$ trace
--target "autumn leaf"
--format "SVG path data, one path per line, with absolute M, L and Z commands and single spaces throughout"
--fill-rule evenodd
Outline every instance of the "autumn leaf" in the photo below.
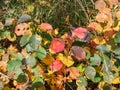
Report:
M 117 19 L 120 20 L 120 11 L 117 11 L 116 14 Z
M 74 62 L 71 56 L 65 56 L 61 53 L 59 53 L 56 58 L 56 59 L 61 61 L 62 63 L 68 67 L 72 66 L 74 63 Z
M 51 26 L 49 23 L 42 23 L 38 26 L 43 32 L 47 32 L 53 30 L 52 24 Z
M 55 60 L 51 63 L 50 67 L 50 71 L 51 70 L 54 72 L 58 71 L 63 67 L 63 63 L 59 60 Z
M 120 77 L 118 77 L 116 78 L 112 81 L 112 84 L 120 84 Z
M 102 26 L 98 23 L 96 22 L 91 22 L 88 26 L 88 28 L 92 31 L 93 30 L 94 31 L 98 31 L 96 32 L 101 33 L 103 30 Z
M 75 38 L 76 37 L 82 39 L 85 37 L 87 33 L 87 29 L 80 27 L 77 28 L 71 31 L 72 33 L 72 37 Z
M 104 23 L 108 21 L 109 19 L 109 18 L 106 14 L 102 13 L 98 13 L 96 17 L 96 20 L 101 23 Z
M 0 71 L 4 72 L 8 71 L 6 70 L 7 66 L 7 62 L 3 61 L 0 61 Z
M 72 46 L 71 50 L 72 54 L 72 56 L 76 58 L 76 59 L 80 61 L 80 60 L 84 60 L 86 58 L 86 54 L 83 48 L 78 46 Z
M 50 55 L 46 55 L 46 57 L 42 59 L 42 63 L 43 61 L 46 65 L 50 65 L 54 60 L 54 58 Z
M 69 77 L 74 80 L 76 80 L 80 75 L 80 74 L 79 70 L 75 67 L 71 67 L 65 70 L 67 71 L 64 72 L 68 73 L 69 71 Z
M 95 9 L 101 10 L 106 7 L 106 2 L 105 4 L 104 0 L 97 0 L 95 3 Z
M 65 47 L 65 42 L 60 38 L 54 38 L 51 43 L 50 46 L 50 51 L 55 52 L 55 53 L 63 51 Z
M 92 40 L 96 43 L 94 44 L 105 44 L 106 42 L 104 38 L 99 36 L 96 37 Z

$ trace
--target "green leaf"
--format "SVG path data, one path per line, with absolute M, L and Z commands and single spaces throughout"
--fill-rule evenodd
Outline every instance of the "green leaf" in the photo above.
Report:
M 102 68 L 105 73 L 110 72 L 108 71 L 112 71 L 113 65 L 109 57 L 105 55 L 102 56 L 103 61 Z
M 102 77 L 95 77 L 92 81 L 96 83 L 100 82 L 101 78 Z
M 34 88 L 38 88 L 42 87 L 45 83 L 41 77 L 36 77 L 33 81 L 32 85 L 33 85 Z
M 99 45 L 95 48 L 100 52 L 103 53 L 108 52 L 106 53 L 110 52 L 109 48 L 107 46 L 103 45 Z
M 120 48 L 118 48 L 114 50 L 114 52 L 116 55 L 120 55 Z
M 83 77 L 79 77 L 76 82 L 78 84 L 76 85 L 83 86 L 87 86 L 87 82 L 85 78 Z
M 32 47 L 31 48 L 30 44 L 27 44 L 26 46 L 26 50 L 27 52 L 31 52 L 34 51 Z
M 29 42 L 30 36 L 29 34 L 24 34 L 26 35 L 23 35 L 20 41 L 20 46 L 23 47 L 24 46 Z
M 36 64 L 37 61 L 36 61 L 35 57 L 31 56 L 30 55 L 27 59 L 26 57 L 26 63 L 28 66 L 29 64 L 32 69 Z
M 25 59 L 24 58 L 22 54 L 20 53 L 18 53 L 16 57 L 16 59 L 21 60 Z
M 17 81 L 17 82 L 21 83 L 25 83 L 27 80 L 27 78 L 25 74 L 23 73 L 22 73 L 18 76 Z
M 93 80 L 96 74 L 96 71 L 93 67 L 89 66 L 87 66 L 85 70 L 85 74 L 88 78 L 92 80 L 92 78 Z
M 90 58 L 90 65 L 98 65 L 98 67 L 101 63 L 101 59 L 99 55 L 98 54 L 94 54 L 94 56 Z
M 40 38 L 42 37 L 36 34 L 34 34 L 30 39 L 29 43 L 32 49 L 35 50 L 38 48 L 41 43 L 42 38 Z
M 85 49 L 86 55 L 86 59 L 89 59 L 91 56 L 91 54 L 89 50 Z
M 105 72 L 103 78 L 105 82 L 109 83 L 109 84 L 113 81 L 114 77 L 112 73 L 113 72 L 107 72 L 106 74 Z
M 7 69 L 9 71 L 10 71 L 14 72 L 17 76 L 21 73 L 23 73 L 23 72 L 20 66 L 21 66 L 21 61 L 19 60 L 11 60 L 8 62 Z
M 116 43 L 120 43 L 120 33 L 117 33 L 114 38 L 114 42 Z
M 47 52 L 46 51 L 43 47 L 41 47 L 35 51 L 36 55 L 40 60 L 46 57 Z

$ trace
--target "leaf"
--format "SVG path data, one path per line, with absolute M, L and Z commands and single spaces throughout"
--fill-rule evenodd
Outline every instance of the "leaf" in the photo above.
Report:
M 81 76 L 82 77 L 79 77 L 76 81 L 77 85 L 82 87 L 83 86 L 87 86 L 87 82 L 85 78 Z
M 92 80 L 92 78 L 93 80 L 96 74 L 96 71 L 93 67 L 89 66 L 87 66 L 85 70 L 85 74 L 88 78 Z
M 102 0 L 97 0 L 95 3 L 95 9 L 101 10 L 106 7 L 106 3 Z
M 33 48 L 29 45 L 31 44 L 27 44 L 25 47 L 27 52 L 28 52 L 28 53 L 33 51 Z
M 64 72 L 69 73 L 69 77 L 74 80 L 77 80 L 80 75 L 80 74 L 79 70 L 75 67 L 71 67 L 67 69 L 66 70 L 66 71 Z
M 54 38 L 51 43 L 50 46 L 50 51 L 55 53 L 63 51 L 65 47 L 65 42 L 60 38 Z M 59 48 L 58 49 L 58 47 L 59 47 Z
M 26 45 L 29 41 L 30 39 L 30 35 L 29 34 L 25 34 L 25 36 L 24 34 L 20 40 L 20 46 L 22 47 Z
M 17 82 L 21 83 L 25 83 L 27 80 L 27 78 L 25 74 L 23 73 L 22 73 L 18 76 L 17 81 Z
M 31 56 L 27 57 L 29 58 L 25 58 L 27 59 L 25 60 L 27 65 L 31 65 L 30 66 L 32 69 L 36 64 L 37 61 L 36 61 L 35 57 Z
M 109 48 L 107 46 L 103 45 L 99 45 L 95 48 L 100 52 L 103 53 L 108 52 L 106 53 L 110 52 Z
M 0 30 L 3 30 L 4 26 L 2 22 L 0 22 Z
M 96 83 L 100 82 L 101 78 L 102 77 L 96 77 L 93 79 L 91 80 Z
M 35 52 L 36 56 L 37 57 L 41 60 L 46 57 L 47 52 L 46 51 L 43 47 L 38 48 Z
M 114 38 L 114 42 L 116 43 L 120 43 L 120 33 L 117 33 Z
M 39 49 L 38 48 L 41 43 L 41 39 L 42 40 L 41 36 L 40 36 L 36 34 L 34 34 L 30 39 L 29 43 L 33 50 Z
M 74 63 L 74 62 L 71 56 L 65 56 L 61 53 L 59 53 L 56 58 L 58 60 L 62 61 L 62 63 L 68 67 L 72 66 Z
M 54 58 L 50 55 L 46 55 L 46 57 L 42 59 L 42 63 L 43 61 L 46 65 L 50 65 L 54 60 Z M 58 58 L 58 60 L 59 60 L 59 59 Z
M 120 84 L 120 77 L 118 77 L 116 78 L 112 81 L 112 84 Z
M 98 54 L 94 54 L 94 56 L 92 57 L 90 57 L 90 65 L 98 65 L 98 67 L 101 63 L 101 59 L 99 55 Z
M 103 80 L 104 78 L 104 81 L 110 84 L 111 84 L 114 78 L 113 74 L 111 73 L 113 72 L 106 72 L 108 73 L 104 73 Z
M 22 64 L 20 60 L 11 60 L 8 62 L 7 69 L 9 71 L 13 72 L 17 75 L 16 78 L 19 74 L 23 73 L 23 72 L 20 66 L 22 65 L 20 64 Z
M 72 54 L 72 56 L 76 58 L 76 59 L 80 61 L 81 60 L 82 60 L 86 58 L 86 54 L 83 48 L 78 46 L 72 46 L 71 50 Z
M 55 60 L 51 63 L 50 68 L 51 70 L 55 72 L 55 71 L 59 71 L 63 66 L 63 63 L 59 60 Z
M 120 55 L 120 48 L 118 48 L 114 50 L 114 52 L 116 55 Z
M 33 85 L 34 88 L 39 88 L 43 86 L 44 86 L 45 83 L 41 77 L 36 77 L 33 81 L 32 85 Z
M 93 39 L 93 40 L 95 44 L 105 44 L 106 42 L 104 38 L 100 36 L 98 36 Z
M 19 19 L 18 18 L 17 24 L 22 23 L 28 21 L 32 20 L 31 19 L 31 16 L 27 14 L 22 15 Z
M 53 30 L 52 24 L 51 26 L 49 23 L 42 23 L 38 26 L 43 32 L 47 32 Z
M 5 21 L 5 26 L 9 26 L 12 25 L 15 19 L 11 18 L 6 18 Z

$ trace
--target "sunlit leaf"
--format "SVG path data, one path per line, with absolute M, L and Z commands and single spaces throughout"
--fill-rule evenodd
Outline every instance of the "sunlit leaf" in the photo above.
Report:
M 112 81 L 112 84 L 120 84 L 120 77 L 118 77 L 116 78 Z
M 93 67 L 89 66 L 87 66 L 85 70 L 85 74 L 88 78 L 92 80 L 92 78 L 93 80 L 96 74 L 96 71 Z
M 71 56 L 65 56 L 61 53 L 59 53 L 56 58 L 57 59 L 61 61 L 62 61 L 62 63 L 68 67 L 69 67 L 74 64 L 74 62 Z
M 86 58 L 86 54 L 83 48 L 78 46 L 72 46 L 71 50 L 73 57 L 74 57 L 78 60 L 84 60 Z
M 99 10 L 101 10 L 106 7 L 106 2 L 105 4 L 104 0 L 97 0 L 95 3 L 95 8 Z
M 107 22 L 109 19 L 109 18 L 106 14 L 102 13 L 98 13 L 100 14 L 97 14 L 96 19 L 98 22 L 103 23 Z
M 55 60 L 51 63 L 50 68 L 52 71 L 58 71 L 63 67 L 63 63 L 59 60 Z
M 96 37 L 92 40 L 97 44 L 105 44 L 106 42 L 104 38 L 99 36 Z

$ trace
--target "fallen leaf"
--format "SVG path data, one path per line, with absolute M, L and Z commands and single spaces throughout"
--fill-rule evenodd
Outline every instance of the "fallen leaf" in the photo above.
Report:
M 86 58 L 86 54 L 83 48 L 78 46 L 72 46 L 71 50 L 72 54 L 72 56 L 76 58 L 76 59 L 80 61 L 80 60 L 84 60 Z
M 58 71 L 63 67 L 63 63 L 59 60 L 55 60 L 51 63 L 50 67 L 50 71 L 51 70 L 54 72 Z
M 105 44 L 106 43 L 106 39 L 105 41 L 104 37 L 102 37 L 98 36 L 93 39 L 93 40 L 95 43 L 96 44 Z
M 68 67 L 72 66 L 74 63 L 74 62 L 71 56 L 65 56 L 61 53 L 59 53 L 56 58 L 56 59 L 61 61 L 62 63 Z
M 65 42 L 60 38 L 54 38 L 51 43 L 50 46 L 50 50 L 56 53 L 59 52 L 63 51 L 65 47 Z

